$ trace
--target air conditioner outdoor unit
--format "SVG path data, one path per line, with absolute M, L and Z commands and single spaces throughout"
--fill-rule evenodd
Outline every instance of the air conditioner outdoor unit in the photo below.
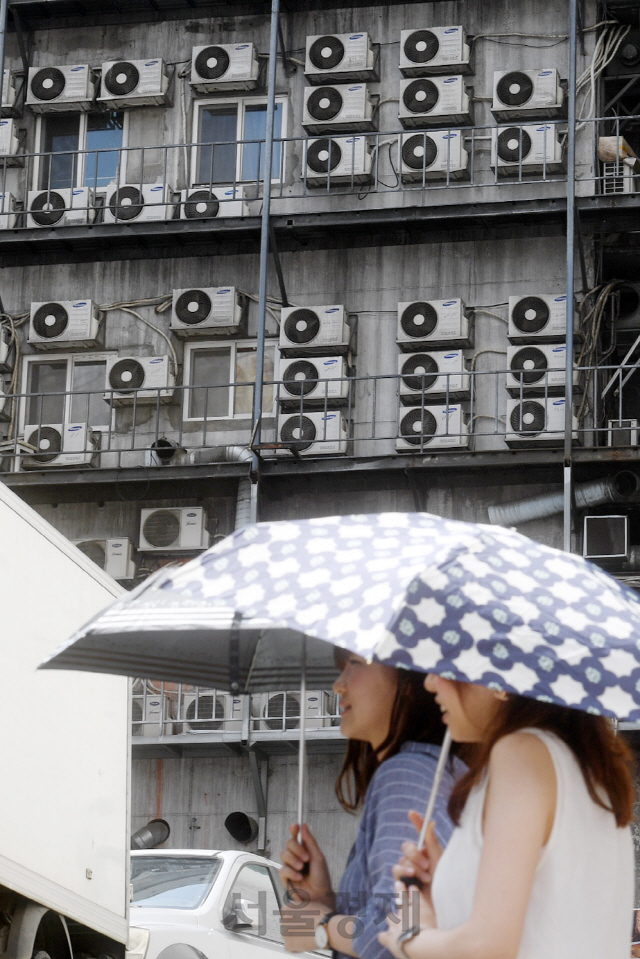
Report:
M 340 411 L 294 413 L 280 416 L 278 422 L 278 442 L 285 445 L 278 449 L 277 453 L 307 456 L 317 456 L 343 454 L 347 453 L 347 427 L 343 415 Z
M 471 124 L 471 113 L 470 98 L 464 87 L 464 81 L 461 75 L 440 77 L 409 79 L 400 81 L 400 94 L 399 118 L 404 128 L 416 127 L 443 126 L 449 124 Z
M 179 336 L 204 335 L 220 334 L 225 335 L 237 334 L 242 330 L 246 316 L 244 299 L 237 292 L 235 287 L 220 287 L 216 288 L 198 288 L 174 290 L 173 295 L 171 323 L 171 330 Z
M 2 99 L 2 114 L 12 113 L 16 98 L 16 90 L 13 77 L 9 68 L 5 68 L 3 72 Z
M 628 560 L 630 555 L 629 532 L 629 517 L 625 515 L 611 515 L 607 516 L 595 515 L 584 515 L 582 556 L 591 560 Z
M 101 91 L 98 99 L 112 108 L 123 108 L 147 105 L 161 105 L 166 103 L 169 83 L 167 71 L 164 61 L 158 58 L 134 60 L 107 61 L 102 64 L 102 72 Z
M 303 175 L 309 186 L 320 186 L 371 182 L 372 156 L 366 138 L 361 136 L 350 136 L 352 137 L 308 139 L 306 146 L 306 170 Z
M 507 362 L 508 370 L 506 387 L 513 397 L 533 395 L 563 395 L 566 387 L 566 365 L 567 359 L 566 344 L 534 344 L 518 346 L 507 346 Z M 574 386 L 578 385 L 578 370 L 573 373 Z
M 536 174 L 548 174 L 560 172 L 564 169 L 562 150 L 559 138 L 557 124 L 538 124 L 496 129 L 492 131 L 491 166 L 501 176 Z
M 304 89 L 304 103 L 302 124 L 305 130 L 312 134 L 320 134 L 336 132 L 366 132 L 375 129 L 375 123 L 373 117 L 373 104 L 368 88 L 364 83 L 335 86 L 309 87 Z
M 98 309 L 91 300 L 81 300 L 77 301 L 31 302 L 28 341 L 31 345 L 40 350 L 75 347 L 89 347 L 97 345 L 99 329 Z
M 422 405 L 433 400 L 458 400 L 468 398 L 470 394 L 470 378 L 465 366 L 464 356 L 461 350 L 451 350 L 443 352 L 425 352 L 410 354 L 400 354 L 398 358 L 399 392 L 401 402 L 405 405 Z
M 400 138 L 401 166 L 401 176 L 404 181 L 427 181 L 433 179 L 461 179 L 467 175 L 468 153 L 464 146 L 461 132 L 457 131 L 403 134 Z
M 536 445 L 550 447 L 562 446 L 564 441 L 566 401 L 564 397 L 546 397 L 538 399 L 525 399 L 511 398 L 507 399 L 507 413 L 505 441 L 511 447 Z M 575 441 L 578 437 L 576 417 L 573 416 L 572 437 Z
M 633 331 L 640 330 L 640 282 L 625 281 L 622 285 L 617 288 L 617 292 L 619 300 L 619 311 L 616 320 L 616 331 L 632 330 Z
M 470 62 L 470 50 L 462 25 L 405 30 L 401 31 L 400 46 L 400 70 L 405 77 L 413 77 L 429 75 L 458 73 L 467 75 L 472 72 Z
M 639 419 L 630 418 L 632 419 L 607 420 L 607 446 L 615 448 L 620 447 L 638 447 L 640 435 L 639 428 Z
M 565 294 L 557 295 L 532 294 L 521 296 L 510 296 L 508 308 L 508 338 L 513 343 L 535 342 L 540 340 L 550 342 L 561 342 L 566 340 L 566 320 L 567 298 Z
M 175 206 L 173 202 L 173 188 L 166 184 L 125 184 L 118 186 L 114 184 L 107 189 L 107 199 L 104 211 L 104 222 L 109 224 L 118 223 L 165 221 L 173 217 Z
M 300 729 L 301 701 L 299 692 L 276 692 L 264 695 L 260 710 L 261 716 L 260 727 L 265 730 L 279 731 L 283 732 L 294 729 Z M 324 690 L 307 690 L 305 705 L 305 729 L 315 729 L 324 728 L 332 725 L 332 715 L 335 710 L 331 694 Z
M 252 41 L 234 44 L 218 44 L 194 47 L 192 51 L 191 76 L 190 81 L 191 86 L 202 93 L 231 90 L 251 90 L 257 86 L 259 71 L 258 53 Z
M 0 230 L 9 229 L 14 229 L 16 222 L 16 199 L 14 195 L 10 193 L 0 193 Z
M 54 467 L 67 467 L 90 466 L 95 455 L 95 445 L 91 429 L 84 423 L 70 423 L 57 425 L 24 425 L 24 440 L 29 446 L 34 447 L 35 452 L 23 457 L 22 464 L 23 469 L 38 469 Z
M 282 382 L 278 397 L 280 404 L 285 408 L 300 408 L 301 404 L 306 408 L 322 406 L 326 403 L 330 406 L 342 405 L 340 401 L 346 402 L 349 391 L 349 385 L 347 365 L 344 357 L 331 356 L 311 358 L 296 358 L 281 361 L 281 365 L 279 378 Z
M 491 110 L 496 119 L 509 121 L 521 118 L 526 119 L 534 118 L 549 119 L 565 116 L 565 98 L 557 68 L 545 68 L 536 70 L 515 70 L 494 72 L 493 99 Z
M 15 130 L 15 121 L 12 119 L 0 119 L 0 156 L 4 161 L 4 165 L 16 165 L 23 163 L 23 157 L 18 157 L 19 143 Z
M 602 162 L 602 191 L 604 195 L 631 194 L 639 192 L 640 174 L 636 172 L 637 163 L 635 159 L 628 158 L 611 162 Z
M 308 36 L 306 42 L 305 75 L 311 84 L 317 85 L 332 81 L 339 82 L 378 80 L 375 54 L 368 32 L 354 32 L 350 34 L 343 34 Z
M 71 189 L 56 189 L 29 191 L 27 203 L 28 212 L 27 217 L 27 227 L 51 227 L 85 225 L 92 223 L 94 219 L 94 191 L 86 187 L 79 187 Z
M 26 103 L 36 113 L 82 111 L 89 111 L 95 96 L 95 83 L 91 75 L 91 69 L 87 63 L 69 66 L 53 66 L 29 69 Z
M 158 738 L 163 735 L 173 733 L 175 728 L 173 721 L 173 705 L 169 697 L 148 689 L 145 684 L 139 692 L 134 691 L 131 702 L 132 706 L 131 713 L 132 726 L 131 733 L 133 737 Z
M 399 413 L 398 437 L 396 441 L 396 451 L 401 452 L 411 452 L 415 454 L 429 453 L 436 449 L 457 449 L 469 447 L 468 417 L 463 412 L 459 405 L 450 404 L 414 407 L 409 410 L 401 406 Z
M 248 212 L 248 206 L 244 200 L 244 187 L 236 185 L 228 187 L 195 187 L 182 191 L 181 195 L 180 216 L 185 219 L 202 219 L 236 217 L 246 216 Z
M 109 539 L 94 539 L 75 542 L 78 549 L 116 580 L 132 580 L 135 575 L 135 567 L 132 544 L 128 538 L 113 538 Z
M 170 356 L 164 355 L 151 357 L 122 357 L 112 356 L 107 359 L 105 390 L 104 398 L 115 406 L 164 403 L 170 402 L 174 394 L 174 376 L 170 367 Z
M 141 509 L 140 520 L 139 549 L 143 551 L 176 551 L 203 550 L 208 548 L 211 539 L 207 530 L 207 512 L 199 507 L 177 507 L 179 508 Z
M 468 314 L 464 302 L 458 298 L 444 300 L 399 302 L 398 307 L 397 344 L 403 352 L 412 352 L 419 348 L 452 347 L 468 347 L 472 345 L 472 339 Z
M 214 731 L 225 732 L 237 732 L 241 730 L 243 717 L 243 697 L 203 687 L 183 687 L 183 694 L 181 702 L 181 717 L 184 722 L 183 732 L 194 734 L 201 734 Z
M 286 357 L 299 356 L 315 356 L 327 354 L 343 354 L 347 352 L 350 344 L 350 330 L 347 314 L 344 305 L 306 307 L 288 307 L 282 309 L 281 316 L 279 346 L 281 354 Z

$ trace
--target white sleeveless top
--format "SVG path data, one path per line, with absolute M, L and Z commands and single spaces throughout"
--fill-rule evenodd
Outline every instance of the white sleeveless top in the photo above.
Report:
M 634 891 L 634 860 L 630 827 L 618 828 L 612 813 L 595 804 L 589 796 L 581 770 L 571 750 L 553 734 L 532 728 L 523 731 L 535 734 L 545 743 L 553 760 L 557 785 L 556 812 L 550 837 L 542 852 L 534 882 L 517 959 L 629 959 Z M 470 919 L 483 844 L 482 821 L 487 782 L 486 776 L 484 782 L 471 790 L 461 817 L 460 826 L 456 828 L 436 868 L 432 889 L 438 929 L 458 928 Z

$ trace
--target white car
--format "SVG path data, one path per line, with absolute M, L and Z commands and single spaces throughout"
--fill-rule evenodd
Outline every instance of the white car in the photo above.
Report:
M 280 930 L 280 910 L 284 895 L 278 874 L 278 864 L 254 854 L 237 851 L 184 850 L 151 849 L 131 852 L 131 874 L 132 896 L 130 915 L 131 926 L 125 959 L 271 959 L 287 955 Z M 314 953 L 303 953 L 310 959 Z

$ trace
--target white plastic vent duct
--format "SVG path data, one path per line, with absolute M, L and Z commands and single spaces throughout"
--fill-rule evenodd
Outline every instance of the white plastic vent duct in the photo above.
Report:
M 607 478 L 576 485 L 573 491 L 576 509 L 582 509 L 607 503 L 625 503 L 632 502 L 640 498 L 640 476 L 626 469 Z M 507 527 L 515 526 L 538 519 L 562 513 L 564 508 L 564 492 L 545 494 L 505 505 L 488 507 L 489 520 L 493 524 Z
M 217 447 L 201 449 L 192 451 L 189 458 L 192 464 L 204 464 L 216 462 L 234 462 L 251 463 L 252 455 L 249 449 L 239 446 L 229 446 L 227 447 Z M 238 484 L 235 520 L 235 530 L 239 528 L 253 522 L 252 509 L 252 501 L 253 485 L 248 477 L 241 477 Z

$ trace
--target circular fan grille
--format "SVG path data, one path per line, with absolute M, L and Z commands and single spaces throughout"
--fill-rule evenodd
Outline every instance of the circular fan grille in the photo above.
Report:
M 523 129 L 515 127 L 503 131 L 498 135 L 497 148 L 498 155 L 502 160 L 510 162 L 519 162 L 527 157 L 531 150 L 531 139 L 528 133 Z
M 317 38 L 309 49 L 309 60 L 316 69 L 332 69 L 339 65 L 344 57 L 344 46 L 340 40 L 335 36 L 329 35 Z
M 186 718 L 189 728 L 194 731 L 201 731 L 216 730 L 222 728 L 225 714 L 224 703 L 218 698 L 207 694 L 194 699 L 187 705 Z M 214 701 L 215 703 L 215 715 L 214 712 Z
M 436 35 L 432 32 L 428 30 L 416 30 L 409 35 L 405 41 L 403 50 L 407 59 L 416 64 L 425 64 L 431 62 L 436 55 L 440 47 L 440 43 Z
M 61 219 L 66 208 L 65 200 L 60 193 L 50 191 L 44 192 L 35 197 L 30 207 L 31 218 L 39 225 L 44 226 L 56 224 Z
M 326 173 L 334 171 L 339 164 L 342 158 L 342 150 L 337 142 L 328 138 L 323 138 L 312 143 L 307 152 L 307 164 L 314 172 L 321 173 Z
M 287 367 L 284 374 L 283 379 L 288 393 L 294 396 L 308 395 L 315 388 L 320 377 L 316 366 L 311 362 L 307 360 L 298 360 Z
M 437 157 L 437 147 L 432 137 L 416 134 L 404 140 L 402 148 L 402 158 L 405 165 L 415 170 L 421 170 L 429 168 Z
M 197 324 L 207 319 L 210 314 L 212 306 L 211 299 L 203 290 L 197 289 L 194 289 L 183 292 L 177 299 L 175 309 L 176 314 L 180 321 L 186 324 L 193 325 Z
M 502 103 L 508 106 L 521 106 L 527 103 L 532 96 L 534 87 L 531 78 L 525 73 L 519 71 L 515 71 L 504 75 L 498 82 L 496 88 L 497 96 Z
M 180 520 L 175 511 L 159 509 L 155 510 L 146 517 L 142 529 L 142 534 L 147 543 L 152 546 L 166 548 L 178 544 L 180 535 Z
M 31 446 L 36 448 L 38 452 L 32 456 L 32 459 L 40 463 L 48 463 L 55 459 L 62 449 L 62 439 L 59 431 L 50 426 L 43 426 L 38 429 L 33 431 L 27 438 L 27 443 Z
M 128 221 L 134 219 L 139 216 L 144 207 L 144 199 L 140 190 L 133 186 L 128 185 L 120 188 L 112 195 L 109 201 L 109 208 L 115 219 Z
M 91 540 L 76 544 L 78 549 L 101 568 L 104 569 L 106 562 L 106 555 L 105 548 L 102 542 L 98 540 Z
M 408 358 L 402 365 L 402 379 L 407 388 L 416 391 L 427 390 L 431 388 L 436 381 L 438 372 L 438 366 L 433 357 L 427 354 L 417 354 Z
M 515 406 L 511 413 L 510 420 L 512 431 L 522 434 L 528 433 L 535 434 L 544 430 L 546 421 L 544 406 L 540 403 L 535 401 L 526 401 Z
M 296 310 L 290 314 L 285 321 L 284 326 L 284 331 L 287 338 L 290 342 L 298 344 L 306 344 L 312 341 L 317 336 L 320 329 L 320 321 L 316 313 L 310 309 L 302 308 Z
M 215 195 L 210 190 L 199 190 L 190 194 L 184 205 L 184 211 L 185 217 L 189 219 L 202 218 L 210 218 L 218 216 L 220 208 L 220 204 Z
M 405 106 L 410 112 L 417 114 L 425 114 L 430 112 L 436 105 L 439 99 L 439 92 L 437 87 L 433 81 L 426 79 L 417 79 L 408 84 L 403 93 L 402 99 Z
M 633 66 L 640 63 L 640 45 L 636 42 L 631 41 L 627 42 L 624 42 L 620 50 L 619 55 L 620 59 L 625 66 Z
M 437 429 L 436 420 L 429 410 L 425 409 L 416 409 L 409 412 L 403 416 L 400 425 L 400 435 L 407 443 L 417 446 L 428 443 L 435 434 Z
M 269 697 L 267 711 L 269 716 L 265 716 L 264 722 L 266 727 L 273 730 L 282 728 L 289 729 L 297 728 L 299 724 L 300 710 L 300 704 L 298 698 L 291 694 L 286 695 L 282 693 L 278 693 Z
M 544 328 L 548 321 L 550 314 L 549 309 L 546 303 L 538 297 L 532 296 L 527 296 L 518 301 L 512 311 L 512 320 L 517 329 L 523 333 L 538 333 Z
M 525 384 L 532 384 L 540 381 L 549 367 L 544 353 L 538 348 L 531 346 L 527 346 L 517 351 L 513 356 L 511 362 L 511 370 L 515 379 L 520 383 Z
M 111 388 L 116 391 L 122 393 L 132 393 L 135 389 L 139 389 L 143 384 L 145 379 L 143 366 L 137 360 L 130 358 L 117 361 L 109 371 L 109 383 Z
M 291 444 L 292 448 L 299 452 L 306 450 L 310 447 L 317 437 L 317 433 L 316 428 L 313 422 L 309 417 L 297 415 L 287 419 L 282 426 L 280 432 L 281 442 Z
M 624 285 L 619 288 L 619 319 L 624 319 L 631 316 L 637 312 L 640 306 L 640 293 L 637 287 L 628 285 Z
M 437 313 L 433 306 L 426 302 L 414 302 L 407 306 L 403 312 L 401 317 L 400 324 L 403 331 L 408 337 L 419 339 L 425 339 L 433 332 L 437 324 L 438 318 Z
M 54 302 L 44 304 L 38 308 L 34 315 L 32 324 L 35 331 L 39 337 L 46 338 L 54 338 L 59 336 L 66 330 L 68 323 L 68 315 L 66 310 L 60 303 Z
M 121 61 L 112 65 L 107 72 L 104 78 L 104 84 L 109 93 L 113 95 L 127 95 L 133 92 L 138 85 L 140 78 L 139 71 L 133 63 L 126 61 Z
M 55 99 L 61 95 L 64 90 L 66 83 L 64 75 L 60 70 L 54 67 L 48 67 L 40 70 L 34 75 L 31 84 L 31 90 L 34 96 L 39 100 L 50 101 Z
M 339 91 L 336 87 L 321 87 L 313 91 L 307 101 L 307 110 L 311 117 L 317 120 L 325 121 L 334 119 L 341 111 L 343 104 L 343 98 Z
M 221 78 L 227 71 L 231 62 L 227 53 L 221 46 L 211 46 L 202 50 L 197 56 L 195 62 L 195 68 L 200 77 L 209 80 L 215 80 Z

